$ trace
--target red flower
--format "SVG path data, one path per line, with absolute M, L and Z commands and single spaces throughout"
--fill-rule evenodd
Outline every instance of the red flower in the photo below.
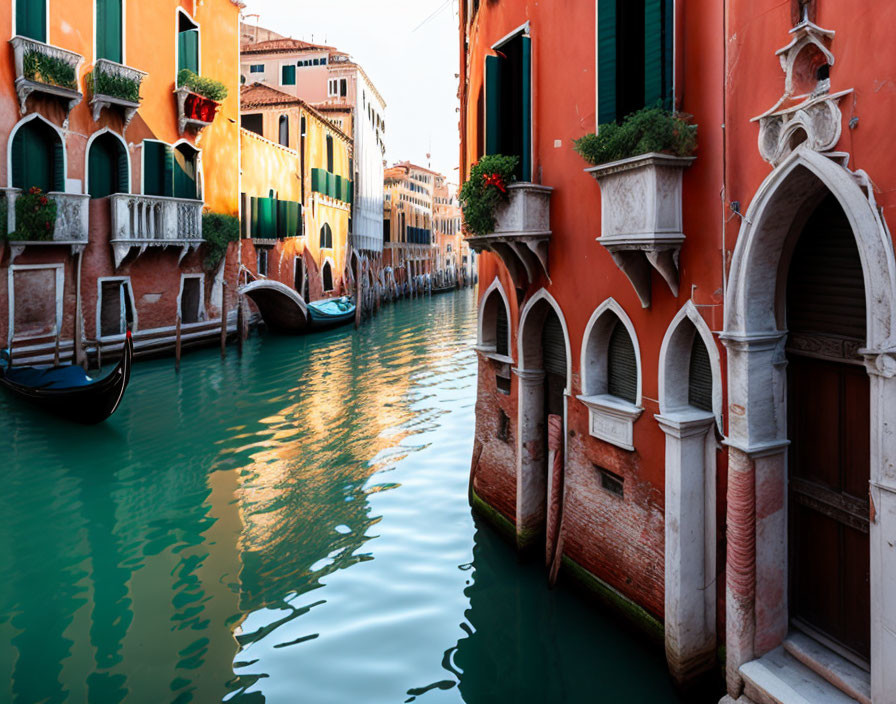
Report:
M 50 230 L 51 228 L 51 224 L 48 220 L 46 223 L 45 221 L 45 228 L 46 230 Z
M 503 193 L 507 194 L 505 183 L 503 177 L 497 172 L 485 176 L 485 186 L 494 186 Z
M 45 206 L 48 202 L 48 200 L 45 196 L 41 196 L 40 200 L 40 204 Z

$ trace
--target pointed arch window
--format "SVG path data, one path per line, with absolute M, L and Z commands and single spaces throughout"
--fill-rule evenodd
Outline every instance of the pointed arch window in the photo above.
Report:
M 332 229 L 328 223 L 324 223 L 320 230 L 320 248 L 324 249 L 333 248 L 333 240 Z
M 329 260 L 326 260 L 322 268 L 322 286 L 324 291 L 327 292 L 332 291 L 334 287 L 333 282 L 333 277 L 332 266 Z
M 128 193 L 130 189 L 129 168 L 129 159 L 127 151 L 122 143 L 112 133 L 106 132 L 95 139 L 90 146 L 88 156 L 88 188 L 91 198 L 103 198 L 118 193 Z
M 25 190 L 36 186 L 45 192 L 65 192 L 65 159 L 63 143 L 58 133 L 49 125 L 38 117 L 28 121 L 16 131 L 11 148 L 12 186 Z
M 279 144 L 285 147 L 289 147 L 289 120 L 288 116 L 284 114 L 279 117 Z

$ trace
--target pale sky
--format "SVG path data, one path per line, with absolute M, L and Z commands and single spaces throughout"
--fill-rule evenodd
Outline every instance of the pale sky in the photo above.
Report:
M 432 153 L 431 167 L 447 176 L 452 183 L 458 182 L 458 126 L 457 74 L 459 70 L 457 0 L 258 0 L 245 0 L 244 19 L 251 24 L 257 24 L 294 38 L 328 44 L 348 53 L 362 66 L 386 101 L 386 158 L 388 166 L 405 159 L 427 167 L 426 153 Z

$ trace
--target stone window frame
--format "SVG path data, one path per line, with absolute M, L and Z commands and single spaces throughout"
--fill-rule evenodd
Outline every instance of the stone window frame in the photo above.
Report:
M 125 338 L 125 334 L 108 335 L 105 336 L 101 335 L 102 325 L 101 326 L 102 314 L 102 284 L 105 282 L 117 281 L 127 283 L 127 290 L 131 306 L 131 311 L 133 319 L 131 329 L 133 334 L 139 329 L 138 322 L 138 312 L 133 287 L 130 276 L 106 276 L 104 277 L 98 277 L 96 281 L 97 288 L 95 337 L 99 341 L 107 342 L 110 341 L 123 341 Z M 179 296 L 178 298 L 178 311 L 179 309 Z
M 496 277 L 480 299 L 478 317 L 476 350 L 493 360 L 509 364 L 513 363 L 512 350 L 512 316 L 508 297 L 500 279 Z M 508 336 L 507 343 L 508 356 L 497 354 L 497 342 L 495 338 L 496 318 L 497 313 L 496 309 L 488 304 L 496 293 L 504 305 L 506 311 L 508 324 L 507 331 Z
M 582 393 L 576 398 L 589 409 L 589 435 L 629 451 L 634 451 L 633 434 L 634 422 L 643 414 L 642 395 L 643 374 L 639 341 L 633 323 L 620 304 L 612 296 L 598 306 L 592 314 L 586 327 L 582 340 L 580 370 Z M 636 403 L 610 395 L 607 388 L 608 373 L 607 369 L 610 335 L 617 324 L 622 324 L 626 329 L 634 349 L 637 370 Z
M 65 263 L 46 263 L 44 264 L 10 264 L 8 268 L 8 332 L 7 347 L 11 348 L 15 333 L 14 329 L 15 319 L 15 271 L 47 269 L 55 270 L 56 319 L 53 331 L 54 336 L 58 335 L 61 329 L 63 321 L 65 270 Z M 44 335 L 23 337 L 17 338 L 21 340 L 36 339 Z
M 198 326 L 205 324 L 208 319 L 205 297 L 205 273 L 183 273 L 181 277 L 179 292 L 177 298 L 177 311 L 179 316 L 182 311 L 182 298 L 186 279 L 199 279 L 199 293 L 198 322 L 191 324 L 183 323 L 183 327 Z
M 17 122 L 11 129 L 7 141 L 6 159 L 7 161 L 7 188 L 13 188 L 13 172 L 12 159 L 13 143 L 19 129 L 27 123 L 33 120 L 39 120 L 50 126 L 57 134 L 62 146 L 63 170 L 66 186 L 65 192 L 68 192 L 68 150 L 66 140 L 66 133 L 63 129 L 40 114 L 35 112 L 25 116 Z

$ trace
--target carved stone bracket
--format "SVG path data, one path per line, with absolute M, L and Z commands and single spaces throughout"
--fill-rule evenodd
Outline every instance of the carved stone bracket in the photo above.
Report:
M 178 123 L 179 133 L 182 137 L 188 128 L 192 128 L 194 131 L 198 132 L 211 124 L 214 118 L 214 112 L 212 112 L 212 119 L 208 120 L 199 119 L 188 116 L 187 99 L 190 98 L 202 100 L 214 105 L 216 110 L 218 105 L 215 102 L 197 95 L 186 88 L 182 87 L 175 90 L 178 112 Z
M 130 101 L 114 96 L 95 92 L 91 98 L 92 115 L 95 122 L 99 120 L 100 113 L 104 108 L 121 107 L 124 118 L 123 131 L 127 128 L 140 106 L 140 101 Z M 95 64 L 92 73 L 94 77 L 94 89 L 96 85 L 96 78 L 98 74 L 103 74 L 133 82 L 137 87 L 138 94 L 139 88 L 147 73 L 107 59 L 98 59 Z
M 35 92 L 56 96 L 60 98 L 65 110 L 65 117 L 62 125 L 64 129 L 68 128 L 70 112 L 81 102 L 83 96 L 80 92 L 55 86 L 51 86 L 26 79 L 22 77 L 15 80 L 15 87 L 19 102 L 20 114 L 24 116 L 27 112 L 27 100 L 30 95 Z
M 118 269 L 124 261 L 131 253 L 136 251 L 135 259 L 143 254 L 149 247 L 174 248 L 179 248 L 178 266 L 188 253 L 199 248 L 204 241 L 189 240 L 145 241 L 125 240 L 111 240 L 115 268 Z

